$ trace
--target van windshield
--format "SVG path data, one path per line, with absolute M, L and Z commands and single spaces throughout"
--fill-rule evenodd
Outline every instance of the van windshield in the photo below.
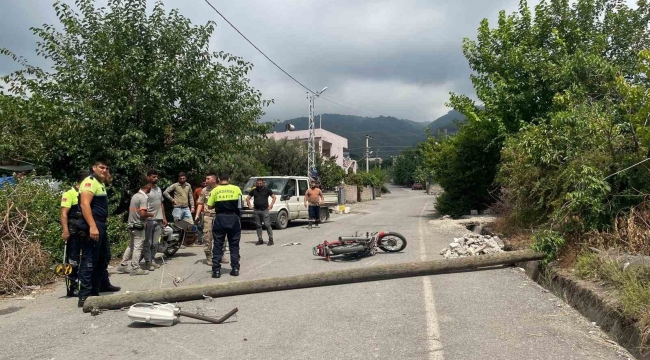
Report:
M 280 196 L 287 182 L 287 178 L 264 178 L 265 184 L 274 194 Z M 244 188 L 246 195 L 255 188 L 257 177 L 249 179 Z

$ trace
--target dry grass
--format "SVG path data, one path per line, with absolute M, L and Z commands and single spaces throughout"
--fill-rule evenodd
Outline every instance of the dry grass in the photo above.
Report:
M 579 257 L 582 252 L 584 248 L 582 245 L 575 243 L 568 243 L 561 251 L 558 257 L 558 262 L 561 267 L 567 269 L 573 268 L 577 262 Z
M 640 343 L 645 349 L 650 339 L 650 268 L 643 266 L 630 267 L 625 270 L 620 262 L 606 258 L 592 252 L 587 252 L 578 256 L 575 268 L 575 274 L 582 279 L 603 282 L 609 285 L 615 292 L 620 303 L 624 315 L 636 321 L 641 332 L 642 338 Z
M 0 220 L 0 256 L 2 260 L 0 264 L 0 293 L 7 293 L 22 292 L 26 286 L 36 284 L 40 285 L 54 280 L 54 274 L 50 269 L 50 258 L 48 253 L 43 251 L 39 243 L 30 240 L 27 228 L 30 220 L 29 214 L 22 211 L 12 204 L 8 202 L 6 211 Z
M 589 233 L 589 245 L 598 248 L 610 248 L 614 247 L 619 248 L 633 254 L 646 255 L 650 255 L 650 202 L 644 202 L 631 209 L 629 213 L 616 218 L 613 229 L 609 232 L 593 233 Z

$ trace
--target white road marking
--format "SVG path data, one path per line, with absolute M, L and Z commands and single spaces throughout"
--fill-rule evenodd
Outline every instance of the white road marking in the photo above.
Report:
M 444 358 L 443 347 L 440 338 L 440 331 L 437 317 L 433 287 L 430 277 L 426 276 L 422 278 L 423 282 L 424 302 L 426 315 L 427 329 L 427 336 L 429 356 L 429 360 L 443 360 Z M 426 261 L 427 259 L 424 237 L 423 221 L 427 221 L 422 217 L 426 209 L 427 205 L 426 202 L 420 214 L 418 225 L 418 235 L 420 258 L 421 261 Z

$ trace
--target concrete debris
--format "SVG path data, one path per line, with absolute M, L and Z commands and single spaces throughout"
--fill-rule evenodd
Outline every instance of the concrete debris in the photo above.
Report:
M 97 316 L 101 314 L 103 310 L 95 307 L 91 310 L 91 315 L 93 316 Z
M 446 259 L 473 256 L 503 252 L 504 245 L 501 239 L 497 236 L 481 235 L 474 233 L 467 233 L 459 238 L 455 238 L 448 246 L 440 251 L 440 255 L 443 255 Z
M 442 216 L 441 220 L 452 220 L 452 217 L 449 215 L 446 215 Z

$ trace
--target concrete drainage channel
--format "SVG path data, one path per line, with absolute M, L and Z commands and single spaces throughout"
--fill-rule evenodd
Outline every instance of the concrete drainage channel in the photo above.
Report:
M 627 350 L 639 360 L 650 360 L 650 349 L 641 350 L 641 332 L 635 321 L 624 317 L 616 305 L 598 293 L 595 284 L 574 279 L 565 271 L 556 267 L 551 267 L 547 269 L 542 269 L 540 261 L 521 262 L 515 265 L 522 268 L 530 278 L 574 308 L 590 321 L 595 323 L 621 346 Z M 481 235 L 496 236 L 482 226 L 481 222 L 466 222 L 461 224 L 468 230 Z M 506 247 L 506 251 L 511 250 Z

